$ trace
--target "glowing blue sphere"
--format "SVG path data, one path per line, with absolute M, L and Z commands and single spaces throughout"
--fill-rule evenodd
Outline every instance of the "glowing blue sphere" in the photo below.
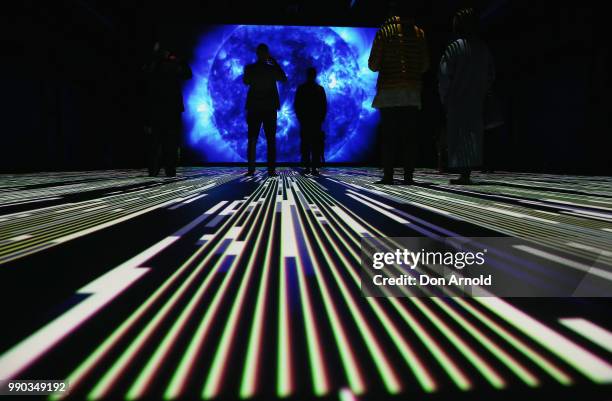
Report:
M 266 43 L 288 77 L 288 82 L 278 84 L 281 106 L 278 116 L 277 143 L 277 161 L 300 161 L 300 128 L 292 107 L 296 89 L 305 79 L 306 68 L 313 66 L 318 70 L 318 82 L 325 88 L 328 102 L 328 115 L 323 127 L 326 134 L 325 154 L 328 161 L 353 161 L 366 152 L 372 143 L 378 116 L 370 104 L 375 93 L 375 75 L 367 69 L 367 58 L 374 30 L 365 28 L 348 28 L 277 26 L 258 26 L 242 25 L 218 28 L 215 35 L 210 33 L 203 35 L 192 64 L 195 79 L 185 87 L 187 109 L 185 119 L 190 128 L 190 144 L 201 152 L 207 161 L 246 161 L 247 132 L 245 102 L 248 88 L 242 81 L 244 66 L 255 61 L 255 49 L 259 43 Z M 262 132 L 257 143 L 257 161 L 265 161 L 266 153 L 265 137 Z M 210 45 L 212 40 L 217 46 Z

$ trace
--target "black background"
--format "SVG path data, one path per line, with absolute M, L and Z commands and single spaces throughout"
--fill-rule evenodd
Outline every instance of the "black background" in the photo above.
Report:
M 232 23 L 367 26 L 377 27 L 385 17 L 385 2 L 378 0 L 356 0 L 353 6 L 347 0 L 278 0 L 262 2 L 236 0 L 167 2 L 103 0 L 70 0 L 44 1 L 27 0 L 3 3 L 0 43 L 2 53 L 1 74 L 1 113 L 0 172 L 144 167 L 144 142 L 142 124 L 142 86 L 140 70 L 157 38 L 184 58 L 189 58 L 198 33 L 207 24 Z M 607 93 L 610 67 L 606 17 L 603 2 L 503 1 L 419 0 L 417 22 L 426 32 L 431 51 L 432 68 L 425 78 L 423 138 L 419 166 L 435 166 L 435 136 L 440 129 L 441 111 L 437 95 L 436 71 L 441 52 L 452 37 L 449 23 L 454 10 L 471 4 L 480 11 L 484 34 L 496 59 L 497 76 L 496 89 L 501 99 L 507 121 L 499 135 L 498 167 L 511 170 L 566 173 L 609 174 L 610 98 Z M 187 166 L 205 163 L 187 151 L 183 160 Z M 370 159 L 356 162 L 375 165 L 378 155 L 373 151 Z

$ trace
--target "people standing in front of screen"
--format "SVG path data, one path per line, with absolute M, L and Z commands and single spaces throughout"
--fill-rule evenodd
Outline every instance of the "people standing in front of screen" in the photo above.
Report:
M 325 89 L 315 81 L 317 73 L 315 67 L 309 67 L 306 71 L 306 82 L 300 85 L 296 91 L 294 106 L 295 112 L 301 127 L 301 151 L 302 161 L 304 168 L 302 172 L 303 175 L 311 173 L 316 176 L 318 175 L 322 157 L 324 150 L 324 134 L 322 129 L 322 125 L 327 113 L 327 103 Z
M 148 176 L 158 176 L 162 161 L 166 176 L 171 177 L 176 176 L 176 168 L 181 129 L 181 114 L 184 110 L 181 87 L 183 81 L 192 78 L 192 72 L 188 64 L 182 61 L 169 51 L 161 47 L 159 42 L 155 42 L 152 60 L 142 68 L 146 75 L 147 92 L 145 133 L 148 137 L 149 147 L 148 154 Z
M 439 90 L 441 101 L 446 110 L 447 126 L 448 168 L 460 172 L 460 178 L 451 180 L 451 184 L 471 184 L 470 175 L 472 168 L 482 165 L 483 125 L 483 106 L 487 92 L 494 80 L 494 71 L 492 58 L 486 45 L 478 34 L 478 17 L 473 9 L 462 9 L 453 17 L 453 29 L 458 38 L 447 47 L 441 59 L 439 70 Z
M 243 82 L 249 86 L 246 104 L 248 132 L 247 154 L 248 164 L 248 177 L 255 174 L 256 146 L 262 124 L 266 136 L 267 146 L 267 163 L 269 176 L 276 176 L 275 168 L 276 148 L 277 113 L 280 108 L 280 100 L 276 81 L 286 82 L 287 78 L 283 70 L 278 63 L 270 54 L 268 46 L 264 44 L 259 44 L 256 49 L 257 61 L 244 67 Z
M 393 184 L 394 166 L 396 155 L 401 157 L 404 170 L 404 184 L 413 184 L 413 176 L 418 138 L 417 132 L 420 122 L 422 75 L 429 67 L 429 54 L 424 31 L 417 26 L 413 17 L 405 15 L 399 8 L 398 3 L 391 1 L 389 5 L 389 16 L 377 32 L 372 46 L 368 64 L 371 70 L 379 73 L 377 83 L 377 91 L 372 106 L 380 111 L 381 119 L 381 128 L 382 161 L 384 173 L 382 180 L 375 182 L 382 184 Z

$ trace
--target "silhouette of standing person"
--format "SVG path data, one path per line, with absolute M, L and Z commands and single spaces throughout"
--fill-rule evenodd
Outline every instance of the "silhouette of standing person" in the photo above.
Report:
M 306 82 L 299 86 L 296 92 L 294 103 L 294 108 L 301 127 L 301 144 L 302 162 L 304 166 L 303 174 L 308 174 L 312 171 L 312 175 L 319 175 L 318 168 L 320 168 L 321 160 L 324 150 L 324 134 L 322 130 L 322 125 L 327 113 L 327 103 L 325 89 L 315 81 L 317 73 L 315 67 L 309 67 L 306 72 L 307 78 Z
M 268 174 L 275 177 L 277 112 L 280 108 L 280 100 L 276 81 L 286 82 L 287 78 L 284 72 L 276 60 L 272 57 L 266 44 L 259 44 L 256 49 L 257 59 L 255 63 L 247 65 L 244 69 L 243 82 L 249 86 L 246 104 L 248 132 L 247 154 L 248 164 L 248 170 L 247 175 L 252 176 L 255 171 L 256 146 L 262 124 L 266 137 Z
M 377 83 L 377 92 L 371 107 L 379 109 L 381 117 L 382 153 L 382 161 L 384 172 L 383 179 L 375 183 L 386 184 L 393 184 L 394 163 L 396 154 L 401 156 L 404 169 L 404 184 L 412 184 L 418 138 L 416 130 L 418 130 L 421 104 L 422 75 L 429 67 L 429 54 L 423 30 L 416 26 L 413 18 L 409 16 L 398 16 L 398 5 L 394 2 L 389 2 L 389 16 L 377 32 L 372 47 L 368 63 L 370 70 L 379 72 Z
M 155 42 L 152 60 L 142 68 L 146 76 L 147 88 L 146 117 L 145 130 L 149 140 L 148 171 L 149 176 L 157 176 L 163 161 L 166 176 L 171 177 L 175 176 L 181 128 L 181 114 L 184 110 L 181 87 L 182 81 L 192 78 L 192 72 L 188 64 L 182 61 L 169 51 L 161 47 L 159 42 Z
M 453 29 L 458 38 L 447 47 L 441 59 L 439 71 L 439 90 L 441 101 L 446 110 L 447 126 L 448 167 L 461 173 L 460 178 L 450 180 L 450 184 L 471 184 L 470 175 L 473 168 L 482 165 L 483 129 L 483 107 L 486 95 L 494 79 L 493 61 L 486 44 L 480 38 L 478 34 L 478 17 L 473 9 L 462 9 L 453 17 Z

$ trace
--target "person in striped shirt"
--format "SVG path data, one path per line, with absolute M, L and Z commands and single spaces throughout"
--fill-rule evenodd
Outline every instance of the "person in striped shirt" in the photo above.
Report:
M 413 17 L 402 15 L 396 2 L 390 2 L 389 7 L 389 16 L 377 32 L 372 46 L 368 64 L 371 70 L 379 73 L 377 81 L 377 90 L 372 106 L 381 112 L 382 160 L 384 174 L 382 180 L 376 182 L 382 184 L 393 184 L 394 163 L 397 155 L 401 157 L 404 173 L 404 184 L 413 184 L 413 176 L 418 138 L 416 130 L 418 129 L 421 106 L 422 75 L 429 67 L 429 54 L 424 31 L 417 26 Z

